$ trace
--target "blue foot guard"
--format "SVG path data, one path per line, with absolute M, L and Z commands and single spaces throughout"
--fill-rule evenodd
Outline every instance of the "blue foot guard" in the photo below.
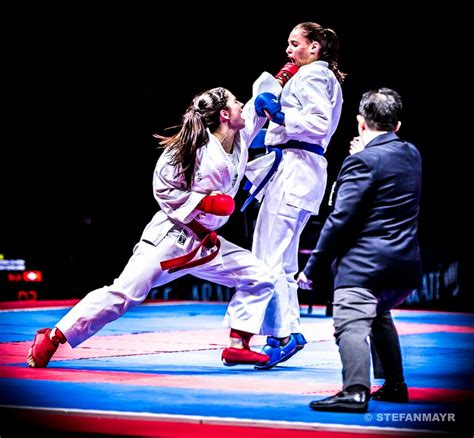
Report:
M 263 348 L 261 353 L 266 354 L 271 358 L 267 363 L 260 365 L 256 365 L 254 369 L 264 370 L 271 369 L 279 363 L 286 361 L 299 351 L 303 349 L 307 341 L 301 333 L 295 333 L 291 334 L 288 342 L 283 347 L 280 340 L 272 336 L 267 337 L 267 343 Z

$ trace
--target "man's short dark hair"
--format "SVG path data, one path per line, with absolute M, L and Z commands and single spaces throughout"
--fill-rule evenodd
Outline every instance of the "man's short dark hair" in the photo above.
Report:
M 381 88 L 379 89 L 369 91 L 363 94 L 362 98 L 359 105 L 359 113 L 364 117 L 369 129 L 381 131 L 394 131 L 397 127 L 400 117 L 402 109 L 402 101 L 400 95 L 394 90 L 387 88 Z

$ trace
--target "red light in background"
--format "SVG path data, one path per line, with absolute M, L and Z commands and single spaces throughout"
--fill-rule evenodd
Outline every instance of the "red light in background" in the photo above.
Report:
M 7 280 L 10 282 L 18 282 L 23 280 L 23 275 L 20 273 L 8 273 L 7 276 Z
M 23 280 L 26 282 L 41 282 L 43 281 L 42 272 L 40 271 L 24 271 L 23 274 Z

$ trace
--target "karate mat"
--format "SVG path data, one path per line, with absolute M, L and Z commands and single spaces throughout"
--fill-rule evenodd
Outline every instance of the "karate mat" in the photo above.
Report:
M 405 404 L 370 401 L 368 414 L 316 412 L 309 409 L 308 402 L 334 394 L 341 389 L 341 365 L 333 334 L 332 318 L 326 317 L 324 307 L 313 307 L 312 315 L 305 315 L 307 308 L 302 306 L 303 332 L 308 341 L 306 348 L 286 362 L 271 370 L 258 371 L 249 366 L 224 367 L 219 358 L 227 343 L 228 330 L 221 326 L 227 303 L 174 302 L 146 303 L 130 311 L 75 349 L 62 345 L 46 369 L 30 369 L 25 364 L 26 354 L 37 329 L 54 325 L 73 303 L 68 301 L 64 307 L 61 302 L 35 302 L 33 307 L 26 307 L 25 303 L 0 303 L 0 400 L 1 410 L 0 437 L 16 436 L 23 431 L 46 430 L 53 436 L 111 435 L 177 437 L 246 437 L 327 436 L 335 437 L 372 436 L 431 436 L 435 433 L 472 436 L 474 429 L 471 419 L 474 395 L 474 314 L 404 310 L 394 310 L 393 314 L 400 336 L 411 403 Z M 265 337 L 255 336 L 250 345 L 257 350 L 265 343 Z M 373 390 L 383 381 L 373 380 Z

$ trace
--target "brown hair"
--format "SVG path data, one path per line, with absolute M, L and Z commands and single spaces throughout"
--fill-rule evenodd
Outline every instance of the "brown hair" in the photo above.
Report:
M 339 82 L 342 83 L 347 75 L 347 74 L 340 71 L 338 67 L 339 47 L 339 40 L 334 30 L 328 28 L 324 28 L 319 24 L 312 22 L 305 22 L 297 25 L 294 29 L 299 29 L 308 40 L 312 41 L 316 41 L 320 44 L 321 48 L 319 59 L 328 62 L 329 67 L 333 72 Z
M 229 94 L 228 90 L 222 87 L 218 87 L 204 92 L 194 97 L 191 103 L 182 117 L 182 123 L 179 132 L 173 136 L 167 137 L 155 134 L 154 137 L 160 139 L 160 146 L 170 151 L 170 159 L 169 164 L 179 169 L 178 175 L 184 175 L 187 189 L 189 188 L 193 179 L 196 155 L 196 150 L 206 144 L 210 140 L 206 128 L 213 132 L 220 126 L 220 111 L 226 108 Z

